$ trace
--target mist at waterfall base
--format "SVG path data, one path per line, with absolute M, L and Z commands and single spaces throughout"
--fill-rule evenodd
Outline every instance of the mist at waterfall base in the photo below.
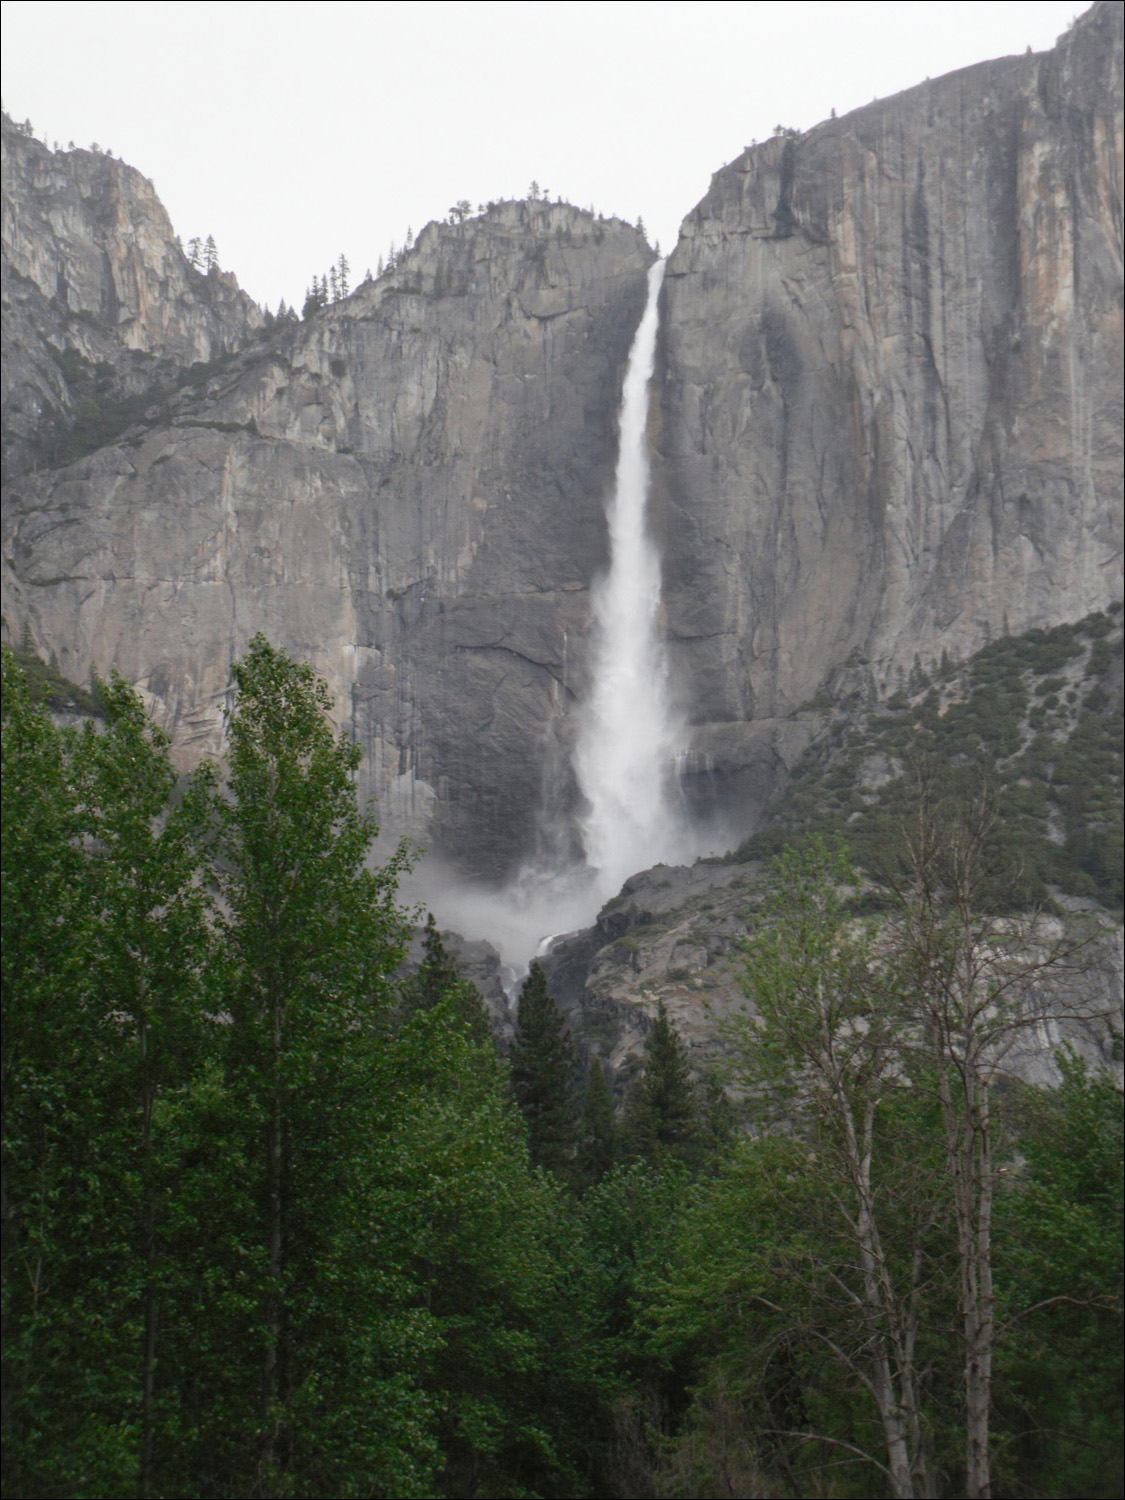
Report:
M 688 739 L 685 721 L 673 710 L 667 656 L 660 629 L 661 562 L 648 522 L 649 471 L 647 418 L 659 323 L 659 295 L 666 263 L 658 261 L 649 269 L 647 303 L 632 345 L 623 386 L 615 483 L 607 508 L 609 568 L 592 588 L 591 690 L 580 711 L 572 765 L 584 803 L 577 820 L 585 860 L 560 866 L 532 860 L 501 890 L 470 884 L 437 861 L 427 858 L 404 886 L 404 894 L 429 905 L 441 927 L 491 941 L 514 971 L 521 973 L 549 939 L 589 925 L 630 875 L 658 864 L 682 864 L 716 849 L 715 830 L 693 827 L 680 793 L 676 767 L 682 763 Z

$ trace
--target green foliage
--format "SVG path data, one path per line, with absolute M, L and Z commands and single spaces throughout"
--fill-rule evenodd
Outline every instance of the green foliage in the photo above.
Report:
M 1122 645 L 1120 618 L 1098 613 L 1078 623 L 992 641 L 959 669 L 946 662 L 937 685 L 916 694 L 896 693 L 875 712 L 852 714 L 809 749 L 767 822 L 739 851 L 739 859 L 772 857 L 799 831 L 846 837 L 858 865 L 876 875 L 888 873 L 888 849 L 898 841 L 919 765 L 925 764 L 951 802 L 961 800 L 983 779 L 996 787 L 998 814 L 991 886 L 980 898 L 995 909 L 1019 910 L 1046 900 L 1048 884 L 1120 911 L 1125 897 L 1122 861 L 1123 753 L 1122 695 L 1111 674 Z M 1085 674 L 1095 682 L 1080 704 L 1071 686 L 1060 700 L 1059 691 Z
M 163 736 L 147 724 L 137 696 L 117 680 L 104 690 L 105 733 L 57 731 L 29 695 L 10 652 L 4 651 L 4 1160 L 7 1201 L 4 1250 L 5 1380 L 10 1394 L 4 1465 L 16 1493 L 71 1487 L 76 1493 L 105 1493 L 148 1481 L 161 1422 L 161 1401 L 155 1378 L 159 1309 L 175 1302 L 181 1280 L 174 1251 L 178 1231 L 169 1199 L 199 1190 L 178 1123 L 163 1105 L 199 1076 L 215 1026 L 206 1013 L 209 936 L 190 831 L 195 791 L 167 812 L 174 781 Z
M 12 651 L 13 663 L 22 673 L 31 701 L 36 704 L 42 704 L 56 712 L 84 714 L 93 717 L 103 717 L 104 708 L 98 692 L 85 689 L 69 680 L 59 671 L 57 664 L 44 662 L 32 648 L 29 641 L 27 646 Z
M 578 1132 L 577 1055 L 565 1020 L 549 993 L 546 978 L 539 964 L 533 962 L 519 996 L 516 1034 L 509 1053 L 512 1093 L 525 1120 L 531 1161 L 565 1177 L 574 1173 Z
M 485 1006 L 475 986 L 461 977 L 457 967 L 448 956 L 432 913 L 428 913 L 423 939 L 424 959 L 417 972 L 402 987 L 402 1005 L 407 1012 L 413 1010 L 430 1011 L 443 1001 L 478 1043 L 489 1042 L 492 1034 Z
M 431 1004 L 398 1008 L 393 980 L 407 929 L 393 897 L 401 858 L 374 870 L 367 861 L 374 825 L 354 804 L 355 749 L 330 731 L 324 684 L 259 637 L 238 666 L 227 779 L 210 770 L 178 789 L 164 742 L 123 683 L 105 688 L 105 731 L 59 730 L 33 701 L 11 653 L 4 651 L 4 1251 L 5 1491 L 18 1494 L 574 1494 L 584 1489 L 608 1388 L 581 1245 L 556 1186 L 531 1168 L 502 1065 L 460 1008 L 464 986 L 433 938 L 427 960 L 445 975 Z
M 656 1162 L 671 1156 L 686 1161 L 696 1161 L 700 1141 L 698 1100 L 690 1075 L 686 1048 L 668 1018 L 665 1006 L 662 1000 L 645 1043 L 642 1074 L 634 1083 L 627 1094 L 622 1131 L 624 1153 L 630 1157 L 640 1157 Z
M 953 799 L 956 779 L 922 778 L 927 815 L 904 826 L 940 831 L 901 893 L 876 892 L 825 842 L 780 859 L 775 892 L 755 916 L 744 972 L 755 1010 L 733 1029 L 740 1102 L 756 1133 L 731 1133 L 731 1104 L 713 1080 L 693 1085 L 683 1045 L 661 1010 L 620 1132 L 600 1066 L 577 1092 L 573 1048 L 538 970 L 528 976 L 510 1073 L 431 919 L 416 975 L 398 977 L 408 920 L 395 903 L 400 859 L 372 868 L 373 821 L 355 805 L 355 748 L 330 730 L 327 692 L 311 671 L 257 638 L 236 669 L 228 767 L 180 780 L 136 696 L 119 680 L 98 689 L 103 720 L 80 731 L 54 725 L 10 651 L 3 651 L 4 1488 L 14 1495 L 510 1495 L 887 1492 L 895 1414 L 877 1399 L 883 1356 L 906 1427 L 918 1413 L 915 1471 L 898 1492 L 964 1493 L 965 1347 L 958 1153 L 946 1117 L 978 1134 L 965 1160 L 992 1189 L 991 1262 L 995 1272 L 994 1493 L 1119 1494 L 1121 1485 L 1121 1101 L 1112 1081 L 1064 1058 L 1056 1092 L 990 1086 L 991 1116 L 969 1097 L 997 1031 L 1021 1016 L 1015 925 L 976 918 L 971 892 L 1008 877 L 990 866 L 988 819 Z M 1067 745 L 1023 736 L 1018 754 L 1061 765 L 1077 831 L 1110 813 L 1087 769 L 1104 744 L 1071 704 Z M 1050 659 L 1117 637 L 1099 620 L 1032 645 Z M 1002 641 L 988 656 L 992 705 L 1018 696 Z M 1045 816 L 1031 774 L 1000 791 L 1028 820 Z M 971 842 L 987 880 L 957 884 L 956 852 Z M 934 721 L 933 688 L 912 711 Z M 983 1010 L 960 1005 L 993 983 Z M 954 1051 L 925 1039 L 945 1026 Z
M 618 1132 L 612 1096 L 607 1083 L 600 1059 L 595 1058 L 592 1063 L 588 1079 L 582 1094 L 579 1130 L 578 1170 L 579 1180 L 586 1184 L 598 1184 L 615 1164 L 618 1147 Z
M 1024 1165 L 999 1202 L 998 1296 L 1004 1334 L 999 1345 L 998 1448 L 1002 1484 L 1010 1491 L 1031 1475 L 1043 1493 L 1114 1496 L 1122 1490 L 1123 1284 L 1123 1119 L 1121 1094 L 1109 1070 L 1094 1073 L 1065 1051 L 1060 1059 L 1063 1083 L 1054 1091 L 1021 1089 L 1014 1103 L 1013 1124 Z

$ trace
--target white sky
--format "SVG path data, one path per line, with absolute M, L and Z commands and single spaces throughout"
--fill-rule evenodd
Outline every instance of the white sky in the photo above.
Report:
M 644 223 L 668 250 L 681 220 L 707 190 L 710 174 L 779 123 L 802 128 L 943 73 L 992 57 L 1048 48 L 1084 6 L 1068 0 L 949 3 L 781 3 L 697 0 L 553 0 L 273 3 L 263 0 L 98 0 L 7 0 L 3 5 L 2 93 L 6 110 L 54 143 L 101 144 L 151 177 L 180 235 L 215 235 L 221 261 L 259 301 L 300 303 L 309 280 L 346 252 L 356 281 L 387 247 L 463 198 L 477 202 L 524 195 L 531 180 L 577 204 Z

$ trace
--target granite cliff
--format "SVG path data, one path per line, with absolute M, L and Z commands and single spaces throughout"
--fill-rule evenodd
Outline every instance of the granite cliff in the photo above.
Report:
M 637 229 L 562 205 L 505 202 L 459 224 L 431 225 L 389 272 L 308 320 L 269 331 L 229 276 L 201 276 L 187 266 L 149 184 L 118 162 L 86 152 L 54 153 L 5 125 L 5 380 L 4 623 L 81 681 L 115 667 L 137 686 L 187 762 L 219 749 L 229 664 L 258 629 L 318 666 L 361 744 L 382 817 L 484 876 L 503 877 L 530 851 L 544 806 L 570 804 L 570 708 L 583 696 L 589 585 L 606 561 L 603 501 L 611 477 L 622 372 L 654 255 Z M 652 429 L 655 513 L 664 548 L 666 625 L 685 714 L 694 731 L 690 794 L 747 827 L 820 724 L 802 705 L 845 679 L 875 695 L 920 657 L 967 656 L 990 634 L 1079 618 L 1121 596 L 1122 6 L 1099 3 L 1049 53 L 984 64 L 745 152 L 716 175 L 668 261 Z
M 965 659 L 991 636 L 1077 619 L 1122 596 L 1122 5 L 1097 4 L 1047 53 L 985 62 L 813 128 L 750 148 L 714 176 L 710 192 L 686 219 L 666 272 L 656 497 L 665 539 L 667 617 L 701 764 L 718 769 L 720 795 L 741 806 L 805 745 L 788 717 L 845 670 L 870 693 L 893 686 L 916 660 Z
M 568 207 L 540 202 L 501 204 L 461 225 L 429 226 L 390 272 L 302 324 L 284 324 L 271 338 L 183 349 L 194 320 L 178 325 L 170 361 L 211 353 L 209 363 L 173 364 L 135 410 L 118 401 L 125 423 L 112 440 L 67 465 L 29 461 L 8 486 L 5 513 L 5 619 L 12 634 L 27 633 L 76 680 L 115 668 L 137 685 L 186 763 L 219 749 L 229 666 L 258 629 L 318 666 L 366 753 L 367 789 L 379 794 L 383 819 L 483 871 L 500 875 L 525 848 L 553 768 L 567 766 L 566 743 L 556 744 L 568 703 L 581 689 L 588 582 L 605 561 L 604 495 L 613 473 L 617 392 L 653 255 L 636 229 Z M 13 348 L 11 376 L 26 392 L 42 362 L 55 381 L 102 352 L 55 337 L 44 361 Z M 26 165 L 11 178 L 16 197 L 38 191 Z M 39 160 L 44 148 L 16 134 L 10 146 Z M 103 257 L 115 284 L 123 273 L 112 245 Z M 14 300 L 28 299 L 27 281 L 14 276 Z M 22 206 L 12 219 L 43 225 Z M 22 265 L 46 263 L 23 248 Z M 145 184 L 128 178 L 145 204 Z
M 4 116 L 0 130 L 0 158 L 3 174 L 2 235 L 4 475 L 65 457 L 65 436 L 83 415 L 76 385 L 84 367 L 97 371 L 101 404 L 142 396 L 178 367 L 211 360 L 243 346 L 263 324 L 263 315 L 230 273 L 203 274 L 189 264 L 151 182 L 130 166 L 96 150 L 53 151 Z

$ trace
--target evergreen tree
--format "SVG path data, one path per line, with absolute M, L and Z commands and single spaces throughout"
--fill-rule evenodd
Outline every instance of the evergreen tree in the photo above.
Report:
M 219 268 L 219 261 L 216 243 L 212 234 L 208 234 L 203 251 L 204 269 L 209 274 L 217 272 Z
M 595 1057 L 582 1098 L 578 1164 L 581 1181 L 591 1185 L 597 1184 L 613 1166 L 617 1152 L 617 1125 L 612 1098 L 600 1059 Z
M 516 1036 L 510 1052 L 512 1090 L 527 1125 L 529 1149 L 533 1163 L 561 1174 L 573 1170 L 577 1140 L 576 1093 L 577 1056 L 564 1018 L 548 991 L 546 978 L 539 964 L 533 962 L 519 995 Z
M 327 284 L 314 274 L 311 284 L 306 293 L 301 316 L 306 320 L 314 315 L 327 304 L 328 299 Z
M 192 268 L 197 270 L 201 268 L 203 250 L 200 236 L 193 236 L 188 242 L 187 250 L 189 263 Z
M 423 937 L 424 957 L 418 971 L 403 985 L 403 1002 L 405 1011 L 430 1012 L 443 1003 L 464 1026 L 468 1035 L 477 1043 L 491 1042 L 492 1034 L 488 1015 L 476 986 L 462 977 L 455 962 L 448 955 L 431 911 L 428 915 Z
M 166 737 L 146 722 L 138 696 L 118 680 L 102 690 L 105 732 L 58 730 L 31 700 L 7 649 L 4 653 L 3 1145 L 5 1209 L 3 1264 L 5 1489 L 18 1494 L 71 1489 L 82 1473 L 89 1493 L 154 1492 L 154 1461 L 169 1409 L 160 1375 L 160 1325 L 182 1321 L 182 1278 L 176 1273 L 177 1208 L 201 1188 L 171 1103 L 191 1091 L 216 1028 L 206 1015 L 207 909 L 190 836 L 195 794 L 167 812 L 175 775 L 168 761 Z
M 698 1105 L 691 1079 L 684 1044 L 668 1019 L 665 1006 L 662 1000 L 645 1045 L 643 1074 L 631 1087 L 627 1097 L 623 1128 L 627 1154 L 654 1159 L 672 1154 L 682 1157 L 690 1154 L 698 1139 Z
M 348 297 L 350 290 L 349 276 L 350 272 L 350 264 L 342 251 L 335 267 L 338 295 L 338 299 L 342 300 Z

